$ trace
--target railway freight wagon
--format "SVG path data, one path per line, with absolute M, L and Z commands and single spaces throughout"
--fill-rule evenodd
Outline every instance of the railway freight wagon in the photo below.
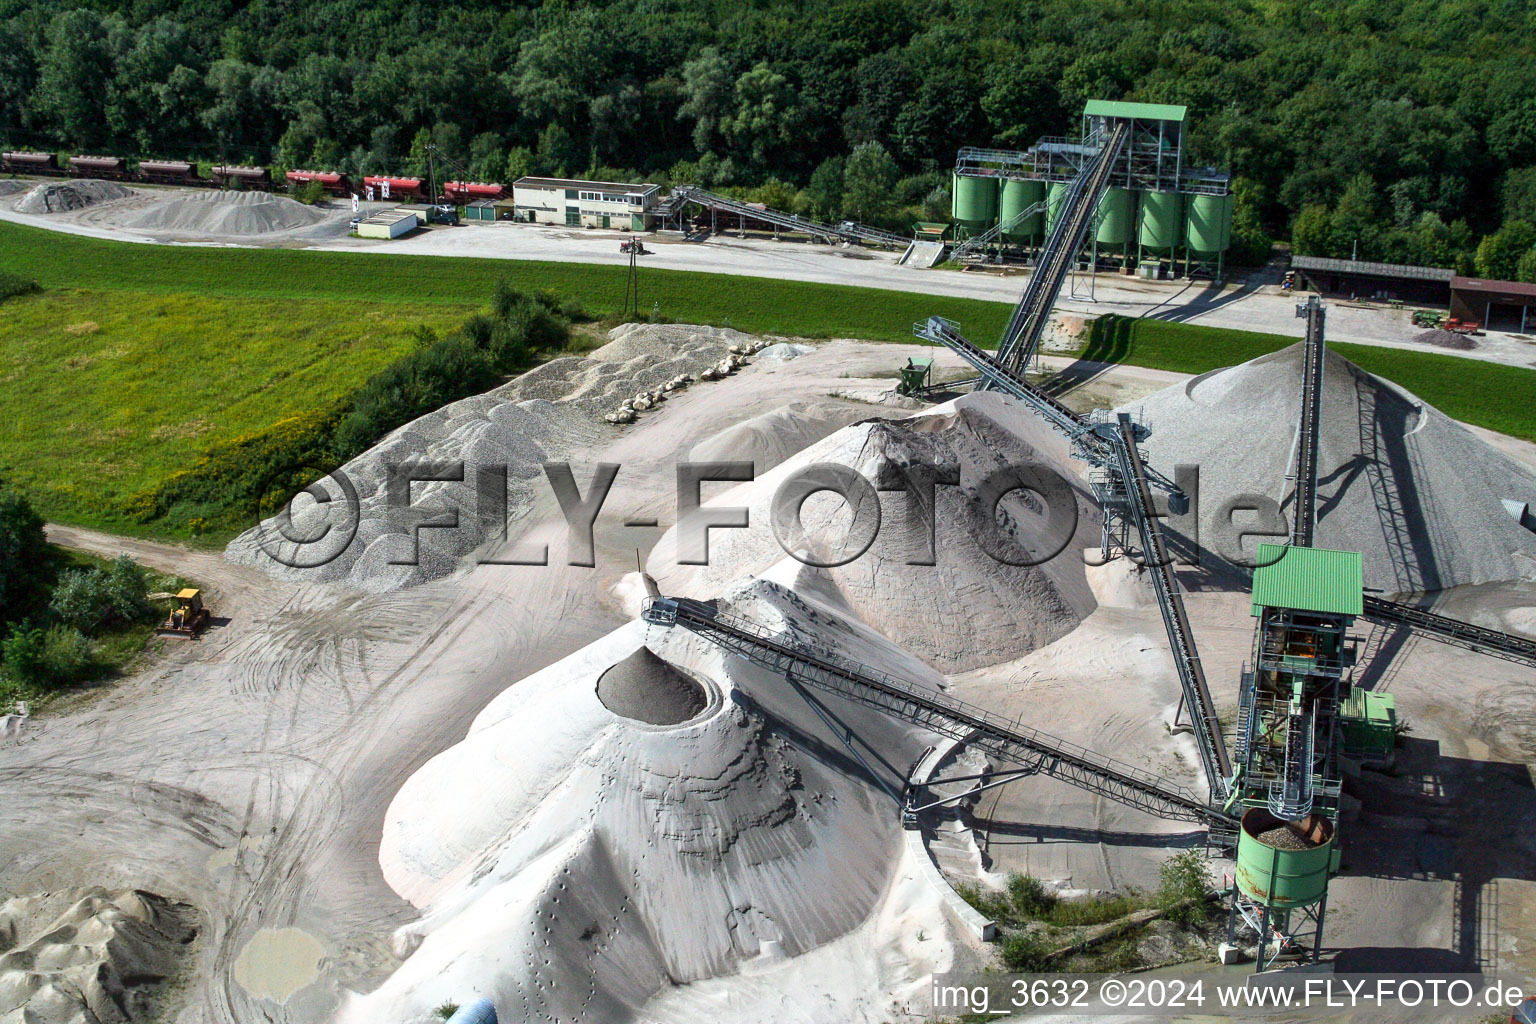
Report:
M 323 172 L 303 170 L 290 170 L 284 173 L 290 189 L 295 190 L 312 182 L 318 182 L 330 196 L 349 196 L 352 191 L 352 183 L 346 174 L 334 172 Z
M 127 159 L 120 157 L 79 155 L 69 157 L 69 171 L 72 177 L 111 180 L 135 180 L 135 176 L 129 172 Z
M 211 175 L 214 182 L 220 186 L 252 189 L 271 190 L 271 176 L 268 167 L 258 166 L 219 165 L 212 168 Z
M 146 182 L 177 185 L 204 186 L 211 184 L 209 180 L 201 177 L 197 172 L 195 165 L 187 162 L 165 161 L 140 161 L 138 179 Z
M 409 199 L 424 200 L 428 199 L 426 186 L 421 178 L 378 176 L 367 176 L 363 178 L 364 189 L 372 189 L 372 200 L 386 200 L 390 199 L 403 200 Z
M 452 203 L 466 204 L 480 200 L 497 200 L 505 197 L 508 191 L 501 184 L 449 181 L 444 186 L 444 197 Z
M 39 174 L 56 175 L 61 173 L 57 158 L 54 154 L 48 153 L 21 151 L 9 151 L 0 156 L 3 161 L 3 169 L 6 173 L 17 174 Z

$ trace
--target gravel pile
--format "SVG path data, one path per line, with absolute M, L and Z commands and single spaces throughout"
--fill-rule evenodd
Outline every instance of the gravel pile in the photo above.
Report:
M 14 194 L 18 192 L 26 191 L 29 186 L 26 182 L 12 179 L 0 180 L 0 196 L 4 196 Z
M 1536 503 L 1536 475 L 1412 394 L 1357 367 L 1330 350 L 1325 365 L 1319 438 L 1318 547 L 1362 552 L 1366 585 L 1397 595 L 1463 585 L 1519 579 L 1536 575 L 1536 538 L 1508 509 Z M 1126 409 L 1152 428 L 1144 449 L 1151 465 L 1169 474 L 1181 463 L 1199 467 L 1197 512 L 1164 520 L 1176 552 L 1191 552 L 1198 537 L 1202 565 L 1214 571 L 1231 572 L 1226 558 L 1251 560 L 1259 538 L 1248 537 L 1238 549 L 1231 510 L 1249 495 L 1267 496 L 1279 505 L 1288 527 L 1302 376 L 1302 346 L 1298 344 L 1241 365 L 1214 371 L 1163 390 Z M 1237 520 L 1246 530 L 1255 522 L 1252 513 L 1239 512 Z
M 339 538 L 351 523 L 328 517 L 333 506 L 297 501 L 292 525 L 283 526 L 276 516 L 233 539 L 225 553 L 232 562 L 254 565 L 283 578 L 316 582 L 345 580 L 362 589 L 383 592 L 450 575 L 464 557 L 498 536 L 498 523 L 481 519 L 475 483 L 479 467 L 507 467 L 507 518 L 514 533 L 532 511 L 537 495 L 549 493 L 542 463 L 567 460 L 613 433 L 601 417 L 637 391 L 657 388 L 681 374 L 696 374 L 718 362 L 730 347 L 753 339 L 732 330 L 682 325 L 625 325 L 609 334 L 615 340 L 586 357 L 562 357 L 545 364 L 492 391 L 455 402 L 404 425 L 340 469 L 358 493 L 360 511 L 355 534 L 339 554 L 283 541 L 282 536 L 311 537 L 330 523 Z M 386 485 L 390 465 L 418 461 L 464 462 L 465 482 L 418 483 L 412 488 L 413 505 L 458 512 L 460 528 L 420 530 L 417 564 L 400 564 L 418 550 L 412 517 L 388 507 Z M 273 560 L 264 546 L 288 563 L 330 557 L 324 564 L 295 567 Z M 340 500 L 341 492 L 332 484 L 329 494 Z
M 1289 824 L 1283 824 L 1256 835 L 1256 839 L 1261 843 L 1272 848 L 1287 851 L 1301 851 L 1311 849 L 1317 845 Z
M 705 709 L 709 701 L 702 686 L 643 645 L 626 658 L 607 669 L 599 678 L 595 689 L 602 704 L 617 715 L 654 725 L 675 725 L 692 719 Z
M 689 453 L 689 458 L 696 462 L 751 461 L 758 476 L 846 425 L 869 418 L 868 407 L 829 402 L 788 404 L 725 429 L 694 446 Z
M 210 191 L 168 199 L 124 220 L 124 226 L 135 229 L 172 231 L 182 233 L 234 236 L 258 235 L 313 226 L 326 219 L 325 213 L 285 197 L 259 192 Z
M 1446 349 L 1465 351 L 1475 349 L 1478 345 L 1472 338 L 1466 335 L 1443 329 L 1432 329 L 1420 333 L 1412 339 L 1416 342 Z
M 16 212 L 27 214 L 48 214 L 76 210 L 130 196 L 133 191 L 114 182 L 83 179 L 61 182 L 46 182 L 33 187 L 15 206 Z

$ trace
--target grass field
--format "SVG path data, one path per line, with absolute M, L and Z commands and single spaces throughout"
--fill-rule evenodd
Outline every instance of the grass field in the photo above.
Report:
M 194 295 L 65 289 L 11 299 L 0 310 L 0 389 L 4 395 L 4 415 L 0 417 L 0 475 L 24 488 L 44 515 L 80 523 L 122 525 L 109 513 L 111 505 L 189 463 L 211 443 L 247 433 L 345 394 L 409 347 L 414 326 L 456 327 L 472 307 L 441 305 L 423 308 L 331 299 L 224 298 Z
M 31 278 L 48 288 L 81 287 L 160 294 L 190 292 L 206 296 L 361 300 L 417 306 L 483 304 L 503 276 L 519 290 L 549 289 L 599 317 L 617 314 L 623 306 L 626 267 L 377 253 L 164 246 L 111 242 L 0 222 L 0 270 Z M 664 319 L 732 327 L 751 333 L 789 334 L 812 338 L 849 337 L 886 341 L 910 341 L 912 323 L 933 314 L 956 319 L 977 338 L 994 338 L 1002 332 L 1011 308 L 991 301 L 910 294 L 867 288 L 755 278 L 744 288 L 740 277 L 706 273 L 641 269 L 641 310 L 648 313 L 655 307 Z
M 143 245 L 86 238 L 0 223 L 0 271 L 36 279 L 47 290 L 6 300 L 0 315 L 0 475 L 26 488 L 46 516 L 76 524 L 143 533 L 115 510 L 116 501 L 160 482 L 215 443 L 270 426 L 283 417 L 318 408 L 351 391 L 406 349 L 416 325 L 449 328 L 486 303 L 496 281 L 505 276 L 515 288 L 549 290 L 600 317 L 618 313 L 625 278 L 620 267 L 381 254 Z M 642 272 L 643 309 L 655 302 L 663 319 L 732 326 L 749 332 L 907 342 L 911 323 L 934 313 L 959 320 L 968 335 L 987 344 L 999 335 L 1010 311 L 1008 304 L 841 286 L 658 270 Z M 1434 353 L 1340 344 L 1335 349 L 1365 368 L 1400 383 L 1455 418 L 1536 441 L 1536 375 L 1529 370 Z M 1241 362 L 1295 342 L 1287 337 L 1159 321 L 1105 318 L 1084 349 L 1085 357 L 1192 373 Z

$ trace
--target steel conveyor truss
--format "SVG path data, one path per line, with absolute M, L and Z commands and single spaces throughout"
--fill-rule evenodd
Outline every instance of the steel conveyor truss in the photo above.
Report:
M 693 186 L 677 186 L 666 201 L 669 210 L 674 211 L 687 201 L 703 207 L 773 224 L 784 229 L 822 238 L 829 242 L 854 241 L 874 245 L 904 248 L 912 243 L 912 238 L 849 221 L 835 226 L 820 223 L 796 215 L 754 205 L 710 192 Z
M 998 758 L 1163 818 L 1195 822 L 1221 830 L 1230 830 L 1232 816 L 1155 776 L 936 691 L 929 690 L 853 663 L 830 652 L 821 651 L 750 622 L 718 614 L 711 605 L 687 599 L 652 598 L 642 614 L 648 623 L 667 627 L 680 626 L 726 650 L 791 681 L 843 697 L 944 735 L 960 738 Z
M 1305 338 L 1302 407 L 1298 440 L 1297 466 L 1292 514 L 1291 545 L 1301 547 L 1312 547 L 1316 523 L 1316 497 L 1318 478 L 1317 453 L 1325 352 L 1324 328 L 1325 318 L 1321 301 L 1314 295 L 1305 305 L 1298 308 L 1298 314 L 1307 320 Z
M 1408 605 L 1365 594 L 1362 618 L 1382 625 L 1406 627 L 1440 642 L 1531 666 L 1536 668 L 1536 641 L 1442 616 Z
M 1042 250 L 1040 258 L 1024 294 L 1014 311 L 997 349 L 997 362 L 1011 369 L 1021 371 L 1033 354 L 1060 289 L 1075 261 L 1111 175 L 1112 169 L 1129 133 L 1130 123 L 1122 121 L 1116 124 L 1107 138 L 1101 139 L 1097 152 L 1072 181 L 1060 212 Z

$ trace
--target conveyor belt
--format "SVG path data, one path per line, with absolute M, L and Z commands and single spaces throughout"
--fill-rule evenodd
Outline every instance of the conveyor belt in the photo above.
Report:
M 1230 762 L 1194 638 L 1155 514 L 1146 470 L 1137 447 L 1134 425 L 1129 414 L 1118 415 L 1119 441 L 1116 450 L 1120 474 L 1131 503 L 1132 517 L 1140 536 L 1145 564 L 1151 571 L 1155 591 L 1189 712 L 1195 725 L 1195 732 L 1212 799 L 1224 799 L 1226 780 L 1231 774 Z
M 1536 642 L 1530 639 L 1477 626 L 1410 606 L 1365 594 L 1363 618 L 1382 625 L 1405 626 L 1441 642 L 1512 661 L 1536 667 Z
M 979 707 L 854 664 L 829 652 L 815 650 L 750 622 L 719 615 L 710 605 L 686 599 L 661 598 L 649 600 L 642 615 L 647 622 L 663 626 L 680 626 L 749 661 L 788 678 L 855 701 L 945 735 L 966 739 L 970 745 L 1086 790 L 1162 817 L 1230 828 L 1232 816 L 1156 776 L 994 714 Z
M 1031 358 L 1064 281 L 1082 247 L 1084 238 L 1111 174 L 1115 162 L 1130 132 L 1130 123 L 1121 121 L 1117 124 L 1093 157 L 1073 180 L 1064 201 L 1065 205 L 1046 241 L 1037 266 L 997 348 L 997 362 L 1013 370 L 1021 372 Z
M 1321 395 L 1325 353 L 1324 330 L 1324 310 L 1317 297 L 1313 296 L 1304 308 L 1307 321 L 1304 348 L 1303 392 L 1299 433 L 1296 478 L 1293 496 L 1291 545 L 1301 547 L 1312 547 L 1316 520 L 1317 458 Z
M 867 244 L 904 248 L 912 243 L 911 238 L 853 222 L 844 222 L 836 226 L 827 225 L 791 214 L 750 204 L 723 196 L 692 186 L 676 186 L 666 201 L 669 210 L 673 210 L 683 202 L 691 202 L 701 206 L 776 225 L 788 230 L 801 232 L 833 242 L 843 240 L 863 242 Z

